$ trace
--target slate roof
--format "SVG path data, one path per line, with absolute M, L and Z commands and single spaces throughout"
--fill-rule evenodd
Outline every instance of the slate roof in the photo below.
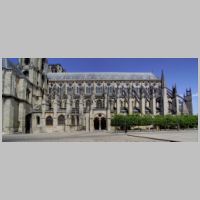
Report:
M 94 72 L 80 73 L 75 72 L 77 73 L 48 73 L 47 76 L 50 81 L 56 80 L 54 81 L 61 80 L 160 80 L 159 78 L 154 75 L 154 74 L 149 72 L 147 73 L 136 73 L 118 72 Z

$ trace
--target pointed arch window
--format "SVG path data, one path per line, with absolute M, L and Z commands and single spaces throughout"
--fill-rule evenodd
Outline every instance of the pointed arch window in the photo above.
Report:
M 60 115 L 58 118 L 58 125 L 65 125 L 65 119 L 64 115 Z
M 103 104 L 102 100 L 98 99 L 100 100 L 97 100 L 97 108 L 103 108 Z
M 86 94 L 91 94 L 91 87 L 86 87 Z
M 24 62 L 25 65 L 29 65 L 30 63 L 30 58 L 26 58 L 25 57 Z
M 53 118 L 50 116 L 49 115 L 46 119 L 46 125 L 48 126 L 52 126 L 53 124 Z
M 40 125 L 40 117 L 38 116 L 36 117 L 37 125 Z
M 79 100 L 76 100 L 75 103 L 75 107 L 78 108 L 79 108 Z

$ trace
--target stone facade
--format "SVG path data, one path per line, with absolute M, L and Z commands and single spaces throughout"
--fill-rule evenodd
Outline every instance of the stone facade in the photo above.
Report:
M 18 132 L 22 133 L 26 133 L 33 132 L 34 118 L 37 112 L 41 112 L 41 106 L 42 100 L 47 93 L 47 87 L 48 89 L 47 80 L 47 72 L 48 68 L 47 59 L 41 59 L 23 58 L 19 60 L 19 65 L 15 65 L 10 62 L 7 59 L 3 59 L 2 68 L 2 118 L 3 132 L 10 133 Z
M 111 132 L 111 119 L 114 114 L 131 114 L 138 113 L 143 115 L 147 114 L 158 115 L 164 115 L 171 114 L 175 115 L 186 114 L 192 114 L 192 95 L 191 90 L 186 90 L 186 94 L 182 97 L 177 94 L 176 85 L 170 90 L 166 85 L 163 72 L 160 79 L 151 73 L 71 73 L 64 72 L 63 66 L 58 64 L 52 65 L 48 65 L 47 59 L 43 58 L 23 58 L 19 60 L 19 65 L 12 64 L 7 59 L 3 59 L 2 77 L 3 81 L 2 93 L 3 103 L 3 132 L 8 133 L 20 133 L 61 132 L 84 131 L 106 130 Z

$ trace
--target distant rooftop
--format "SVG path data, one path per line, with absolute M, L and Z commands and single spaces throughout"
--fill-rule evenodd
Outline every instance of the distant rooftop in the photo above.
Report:
M 82 72 L 78 72 L 74 73 L 48 73 L 47 76 L 49 80 L 89 80 L 159 80 L 159 78 L 154 75 L 154 74 L 150 72 L 146 73 L 135 73 L 129 72 L 131 73 L 123 72 Z

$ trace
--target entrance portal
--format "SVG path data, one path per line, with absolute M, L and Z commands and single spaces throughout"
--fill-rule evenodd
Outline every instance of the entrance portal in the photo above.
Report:
M 95 130 L 99 130 L 99 118 L 97 116 L 94 120 L 94 128 Z
M 106 120 L 103 116 L 101 119 L 101 130 L 106 130 Z
M 106 130 L 106 118 L 102 117 L 96 117 L 94 120 L 94 129 L 97 130 Z
M 31 127 L 31 114 L 27 114 L 29 115 L 26 115 L 25 122 L 25 131 L 26 133 L 30 133 Z

